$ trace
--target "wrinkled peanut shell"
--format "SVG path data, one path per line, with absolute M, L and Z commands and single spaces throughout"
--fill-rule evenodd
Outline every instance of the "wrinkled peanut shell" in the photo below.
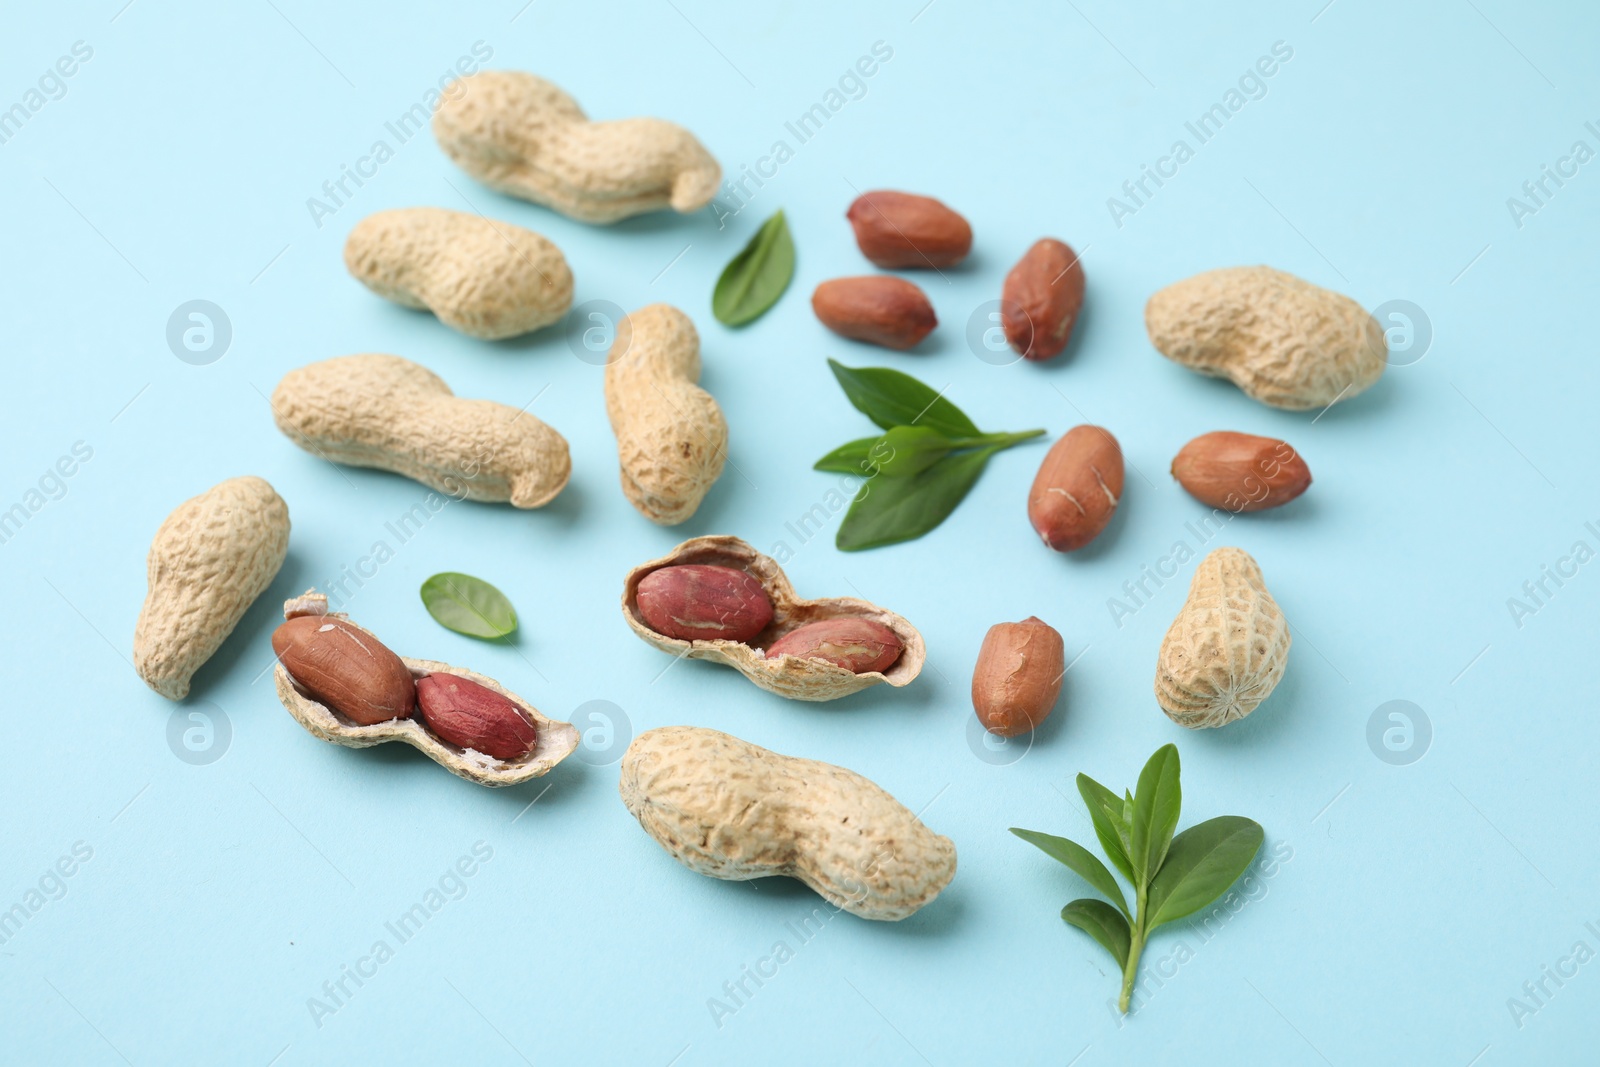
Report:
M 1379 379 L 1387 363 L 1387 340 L 1380 324 L 1353 299 L 1266 266 L 1216 269 L 1196 275 L 1157 291 L 1146 304 L 1145 321 L 1151 342 L 1165 357 L 1205 375 L 1227 378 L 1253 399 L 1289 411 L 1321 408 L 1359 394 Z
M 930 830 L 916 815 L 876 783 L 848 769 L 814 760 L 785 756 L 724 733 L 691 725 L 650 729 L 633 740 L 623 758 L 619 780 L 621 799 L 643 829 L 677 861 L 700 875 L 731 881 L 781 875 L 801 880 L 837 908 L 866 919 L 890 921 L 904 919 L 932 901 L 954 877 L 958 861 L 953 841 Z
M 1248 553 L 1236 547 L 1220 547 L 1209 554 L 1197 565 L 1186 601 L 1165 636 L 1158 657 L 1154 692 L 1163 711 L 1177 724 L 1190 728 L 1220 727 L 1249 715 L 1274 689 L 1284 674 L 1292 636 L 1285 618 L 1266 586 L 1260 567 Z
M 187 697 L 194 674 L 215 653 L 260 594 L 271 584 L 285 559 L 290 532 L 288 507 L 268 482 L 253 475 L 230 478 L 178 506 L 165 519 L 154 536 L 147 559 L 148 590 L 135 627 L 132 659 L 137 673 L 156 692 L 174 701 Z
M 471 176 L 496 190 L 538 203 L 581 221 L 605 224 L 643 213 L 669 208 L 681 213 L 695 212 L 713 200 L 721 182 L 721 167 L 700 142 L 685 128 L 653 117 L 591 122 L 574 99 L 554 84 L 525 72 L 490 70 L 459 80 L 460 92 L 446 96 L 434 114 L 433 131 L 443 152 Z
M 517 336 L 560 321 L 572 304 L 573 276 L 561 251 L 545 237 L 521 227 L 472 214 L 431 207 L 379 211 L 357 223 L 347 238 L 343 257 L 350 273 L 376 294 L 409 308 L 431 310 L 443 324 L 475 338 L 498 340 Z

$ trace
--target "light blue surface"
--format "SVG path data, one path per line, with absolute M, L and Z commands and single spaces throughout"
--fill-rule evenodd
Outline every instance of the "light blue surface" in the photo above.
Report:
M 217 5 L 103 1 L 14 7 L 0 41 L 0 107 L 10 107 L 78 40 L 94 53 L 0 150 L 8 404 L 1 506 L 41 504 L 0 549 L 9 686 L 0 906 L 40 904 L 0 946 L 7 1062 L 322 1064 L 373 1062 L 837 1063 L 1570 1063 L 1591 1059 L 1600 962 L 1552 982 L 1579 941 L 1597 951 L 1594 661 L 1600 563 L 1582 566 L 1517 623 L 1507 603 L 1581 543 L 1600 549 L 1593 449 L 1596 162 L 1517 223 L 1506 201 L 1583 141 L 1600 150 L 1591 4 L 1470 2 L 1031 5 L 657 2 L 328 5 L 296 0 Z M 373 297 L 343 271 L 343 236 L 368 212 L 419 203 L 478 210 L 549 235 L 574 267 L 578 301 L 680 305 L 701 328 L 708 386 L 731 423 L 731 464 L 696 516 L 675 530 L 651 526 L 620 495 L 598 367 L 575 357 L 559 328 L 511 344 L 482 344 Z M 804 941 L 792 929 L 820 900 L 795 883 L 730 884 L 691 875 L 644 835 L 616 798 L 616 760 L 633 732 L 697 723 L 868 774 L 958 844 L 960 873 L 936 904 L 894 926 L 838 915 Z M 348 604 L 397 650 L 475 667 L 564 719 L 592 700 L 622 708 L 621 732 L 526 787 L 480 790 L 399 745 L 356 752 L 315 741 L 282 710 L 265 675 L 277 601 L 357 564 L 379 540 L 396 551 Z M 867 428 L 828 375 L 824 357 L 904 368 L 943 389 L 986 430 L 1102 424 L 1118 434 L 1130 465 L 1125 502 L 1100 542 L 1069 558 L 1042 549 L 1022 514 L 1043 443 L 1002 453 L 952 520 L 920 542 L 854 555 L 788 531 L 834 484 L 809 464 Z M 386 128 L 477 43 L 567 88 L 595 118 L 656 114 L 691 127 L 735 177 L 785 140 L 793 154 L 736 218 L 653 216 L 598 230 L 486 191 L 448 163 L 427 134 L 400 145 Z M 672 662 L 628 633 L 616 608 L 623 573 L 688 536 L 724 532 L 794 552 L 787 570 L 803 596 L 858 594 L 904 613 L 927 637 L 929 666 L 915 684 L 819 707 L 781 700 L 710 664 Z M 1193 560 L 1118 628 L 1106 606 L 1205 514 L 1165 473 L 1182 442 L 1217 427 L 1286 437 L 1308 458 L 1316 484 L 1292 507 L 1233 520 L 1215 540 L 1255 553 L 1295 630 L 1288 675 L 1260 712 L 1225 731 L 1186 733 L 1160 714 L 1149 691 L 1157 645 L 1182 599 Z M 264 396 L 294 366 L 364 350 L 398 353 L 435 369 L 461 394 L 527 403 L 571 441 L 573 483 L 544 511 L 451 504 L 402 546 L 384 527 L 425 495 L 404 478 L 322 464 L 276 432 Z M 1145 972 L 1170 978 L 1125 1022 L 1108 1009 L 1117 983 L 1100 949 L 1056 916 L 1085 886 L 1004 830 L 1014 824 L 1090 839 L 1071 781 L 1080 769 L 1119 787 L 1167 740 L 1184 757 L 1185 825 L 1225 812 L 1257 818 L 1278 861 L 1214 938 L 1192 923 L 1154 936 Z M 1261 261 L 1377 305 L 1410 300 L 1432 326 L 1427 353 L 1321 417 L 1273 411 L 1159 358 L 1145 339 L 1140 309 L 1153 290 L 1202 269 Z M 214 763 L 189 764 L 173 706 L 143 687 L 128 663 L 151 533 L 178 502 L 243 472 L 266 476 L 289 502 L 294 532 L 284 572 L 210 665 L 185 708 L 212 715 Z M 978 237 L 971 261 L 924 283 L 943 323 L 917 356 L 858 347 L 824 332 L 806 303 L 819 280 L 868 271 L 841 216 L 858 189 L 927 191 L 966 213 Z M 967 680 L 986 627 L 1032 614 L 1055 624 L 1075 661 L 1060 708 L 1024 756 L 970 748 Z M 1055 364 L 996 366 L 974 357 L 964 330 L 1029 242 L 1050 233 L 1083 252 L 1090 295 L 1075 344 Z M 782 206 L 797 237 L 799 274 L 774 312 L 734 333 L 708 313 L 715 275 L 765 217 Z M 441 569 L 481 574 L 511 595 L 524 621 L 520 642 L 501 648 L 443 632 L 422 610 L 417 586 Z M 197 298 L 223 307 L 234 335 L 222 359 L 199 367 L 176 359 L 164 336 L 173 309 Z M 1431 748 L 1408 766 L 1382 762 L 1367 742 L 1369 718 L 1389 700 L 1414 701 L 1432 724 Z M 894 52 L 804 145 L 786 129 L 878 42 Z M 1185 130 L 1278 43 L 1293 53 L 1205 145 Z M 395 152 L 319 229 L 305 203 L 382 138 Z M 1195 155 L 1117 226 L 1106 203 L 1182 137 Z M 385 927 L 444 880 L 445 903 L 403 944 Z M 741 1003 L 724 992 L 782 941 L 794 955 Z M 358 964 L 374 974 L 319 1020 L 307 1004 Z M 38 498 L 26 495 L 77 442 L 93 456 Z M 394 952 L 380 967 L 360 963 L 380 939 Z

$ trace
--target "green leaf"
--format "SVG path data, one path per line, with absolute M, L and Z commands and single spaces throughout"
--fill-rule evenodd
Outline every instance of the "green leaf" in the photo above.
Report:
M 1013 827 L 1010 832 L 1038 848 L 1054 859 L 1068 867 L 1113 901 L 1122 913 L 1131 917 L 1123 892 L 1115 878 L 1100 860 L 1083 847 L 1068 839 L 1047 834 Z
M 933 389 L 913 377 L 889 368 L 848 368 L 830 358 L 829 364 L 851 404 L 886 431 L 899 426 L 920 425 L 956 438 L 981 436 L 981 431 L 960 409 Z
M 1119 871 L 1132 882 L 1135 878 L 1128 856 L 1129 844 L 1123 818 L 1123 801 L 1113 792 L 1081 772 L 1077 777 L 1077 785 L 1088 809 L 1097 836 L 1106 854 Z
M 465 635 L 489 639 L 504 637 L 515 631 L 518 625 L 515 611 L 509 601 L 496 587 L 473 576 L 454 572 L 443 572 L 428 578 L 420 588 L 421 598 L 430 615 L 446 628 Z
M 1186 917 L 1220 897 L 1250 865 L 1264 840 L 1263 828 L 1251 819 L 1235 816 L 1223 816 L 1206 821 L 1188 829 L 1173 839 L 1164 864 L 1151 882 L 1146 906 L 1147 930 Z
M 1179 755 L 1175 745 L 1168 743 L 1154 753 L 1140 774 L 1134 797 L 1133 814 L 1129 847 L 1129 857 L 1135 873 L 1135 884 L 1147 884 L 1161 867 L 1177 824 L 1181 802 Z
M 904 425 L 891 429 L 881 437 L 883 456 L 879 463 L 879 473 L 892 476 L 911 476 L 929 468 L 945 457 L 956 447 L 950 438 L 936 430 L 921 425 Z
M 863 485 L 836 533 L 836 546 L 843 551 L 854 551 L 912 540 L 929 532 L 945 520 L 972 488 L 995 448 L 991 447 L 947 456 L 920 473 L 907 477 L 877 477 Z
M 794 273 L 795 250 L 783 211 L 779 210 L 765 222 L 748 243 L 725 267 L 714 289 L 712 305 L 716 319 L 729 326 L 744 325 L 758 318 L 774 305 L 786 289 Z
M 1128 921 L 1112 907 L 1104 902 L 1093 898 L 1082 898 L 1071 902 L 1062 909 L 1061 916 L 1063 920 L 1088 934 L 1109 951 L 1121 969 L 1126 969 L 1131 942 L 1131 933 Z
M 871 476 L 876 473 L 879 462 L 887 456 L 887 450 L 879 445 L 883 440 L 881 434 L 852 441 L 833 449 L 816 462 L 813 469 L 817 470 Z

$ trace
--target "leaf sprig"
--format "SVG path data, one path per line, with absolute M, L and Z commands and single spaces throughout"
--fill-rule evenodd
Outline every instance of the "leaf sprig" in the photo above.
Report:
M 813 465 L 816 470 L 862 475 L 869 480 L 853 501 L 835 537 L 840 550 L 855 551 L 915 539 L 939 526 L 969 493 L 992 454 L 1043 434 L 1043 429 L 1012 433 L 984 433 L 950 400 L 917 379 L 890 368 L 849 368 L 831 359 L 828 363 L 851 404 L 886 432 L 879 435 L 850 441 L 826 454 Z
M 1119 1008 L 1127 1012 L 1141 953 L 1149 934 L 1162 925 L 1187 917 L 1219 898 L 1250 865 L 1265 838 L 1261 825 L 1237 815 L 1212 818 L 1174 836 L 1181 804 L 1180 765 L 1176 747 L 1168 743 L 1150 758 L 1140 775 L 1136 790 L 1121 797 L 1081 772 L 1077 777 L 1077 787 L 1088 809 L 1096 835 L 1110 862 L 1134 888 L 1136 910 L 1131 910 L 1118 879 L 1092 852 L 1065 838 L 1013 827 L 1010 831 L 1071 869 L 1108 899 L 1082 898 L 1068 903 L 1061 911 L 1062 920 L 1088 934 L 1111 954 L 1123 972 Z

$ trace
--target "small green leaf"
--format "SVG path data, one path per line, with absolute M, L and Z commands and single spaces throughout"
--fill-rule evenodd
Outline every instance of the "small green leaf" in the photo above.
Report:
M 1116 867 L 1130 882 L 1134 881 L 1133 869 L 1128 858 L 1129 843 L 1122 819 L 1123 801 L 1116 794 L 1081 772 L 1077 777 L 1078 789 L 1089 811 L 1095 831 L 1103 849 Z
M 444 572 L 432 576 L 423 583 L 420 592 L 423 603 L 431 616 L 446 628 L 465 635 L 489 639 L 504 637 L 515 631 L 518 625 L 515 611 L 509 601 L 496 587 L 473 576 L 454 572 Z
M 1061 917 L 1064 921 L 1088 934 L 1110 952 L 1120 968 L 1126 969 L 1131 943 L 1131 933 L 1128 921 L 1112 907 L 1104 902 L 1093 898 L 1082 898 L 1071 902 L 1062 909 Z
M 878 477 L 863 485 L 836 533 L 836 546 L 843 551 L 854 551 L 902 542 L 922 536 L 943 522 L 972 488 L 995 449 L 986 448 L 947 456 L 920 473 L 907 477 Z
M 1250 865 L 1264 840 L 1263 828 L 1252 820 L 1236 816 L 1222 816 L 1196 825 L 1173 838 L 1165 862 L 1151 882 L 1146 906 L 1147 930 L 1186 917 L 1220 897 Z
M 1135 884 L 1147 884 L 1160 869 L 1175 831 L 1181 806 L 1180 769 L 1179 755 L 1175 745 L 1168 743 L 1153 754 L 1140 775 L 1135 792 L 1129 851 L 1129 857 L 1135 873 Z
M 1030 843 L 1054 859 L 1068 867 L 1110 899 L 1124 915 L 1131 917 L 1122 889 L 1115 878 L 1100 860 L 1083 847 L 1068 839 L 1030 830 L 1011 828 L 1013 834 Z
M 789 284 L 794 272 L 795 250 L 783 211 L 779 210 L 765 222 L 748 243 L 725 267 L 714 289 L 713 310 L 717 319 L 729 326 L 744 325 L 761 316 L 777 302 Z
M 852 405 L 886 431 L 899 426 L 920 425 L 955 438 L 981 436 L 981 431 L 962 411 L 938 392 L 913 377 L 889 368 L 850 368 L 830 359 L 829 364 Z
M 829 452 L 814 464 L 814 470 L 873 476 L 876 472 L 879 462 L 888 455 L 887 449 L 881 445 L 883 437 L 878 435 L 848 442 Z

